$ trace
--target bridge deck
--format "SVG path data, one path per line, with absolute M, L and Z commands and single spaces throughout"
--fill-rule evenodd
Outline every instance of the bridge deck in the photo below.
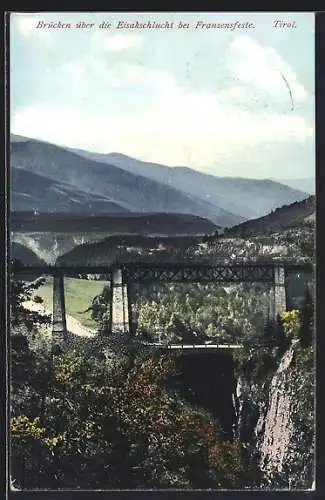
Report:
M 123 279 L 124 282 L 152 283 L 165 281 L 166 282 L 211 282 L 215 281 L 226 282 L 274 282 L 274 271 L 277 266 L 283 266 L 286 272 L 312 272 L 312 267 L 308 264 L 280 263 L 273 262 L 261 263 L 262 262 L 223 264 L 212 264 L 196 262 L 162 262 L 152 263 L 134 262 L 125 264 L 113 264 L 105 266 L 70 266 L 24 266 L 15 265 L 11 267 L 11 271 L 16 275 L 46 275 L 59 276 L 57 275 L 77 276 L 81 274 L 98 274 L 106 276 L 111 276 L 114 269 L 118 268 L 122 269 Z

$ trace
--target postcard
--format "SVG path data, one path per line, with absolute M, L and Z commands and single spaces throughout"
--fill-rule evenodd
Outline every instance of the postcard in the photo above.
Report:
M 8 482 L 11 491 L 213 490 L 296 491 L 315 490 L 315 89 L 315 15 L 310 12 L 233 13 L 201 12 L 11 12 L 9 18 L 10 143 L 9 228 L 10 327 L 8 332 L 10 409 L 9 416 Z

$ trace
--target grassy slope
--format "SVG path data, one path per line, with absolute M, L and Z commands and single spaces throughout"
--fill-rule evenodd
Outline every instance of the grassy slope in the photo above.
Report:
M 77 320 L 85 327 L 96 329 L 97 323 L 91 319 L 91 311 L 83 313 L 91 304 L 93 298 L 101 292 L 104 286 L 105 281 L 79 279 L 73 278 L 65 278 L 65 294 L 66 312 Z M 52 310 L 53 298 L 53 279 L 49 278 L 45 284 L 36 291 L 35 295 L 39 295 L 43 298 L 46 309 Z

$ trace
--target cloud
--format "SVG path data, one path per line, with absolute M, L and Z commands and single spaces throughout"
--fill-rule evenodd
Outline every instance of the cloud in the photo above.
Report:
M 192 166 L 203 169 L 210 165 L 235 157 L 245 156 L 249 150 L 262 144 L 284 145 L 287 141 L 300 144 L 313 136 L 313 128 L 301 117 L 280 115 L 254 114 L 220 103 L 217 97 L 210 94 L 192 93 L 187 94 L 175 93 L 173 97 L 169 94 L 168 103 L 163 100 L 152 109 L 148 109 L 139 116 L 134 114 L 111 115 L 107 113 L 99 114 L 81 110 L 60 110 L 52 108 L 47 109 L 34 107 L 23 109 L 14 115 L 12 121 L 13 132 L 21 135 L 25 134 L 62 144 L 105 152 L 118 151 L 138 158 L 170 164 L 187 164 L 190 158 Z
M 140 159 L 174 165 L 188 165 L 206 171 L 213 165 L 227 163 L 247 164 L 256 150 L 261 151 L 265 148 L 282 149 L 285 155 L 286 144 L 302 147 L 314 137 L 314 126 L 295 108 L 294 112 L 290 111 L 288 91 L 280 74 L 284 74 L 292 91 L 293 98 L 298 104 L 313 99 L 301 84 L 293 70 L 274 49 L 262 46 L 248 36 L 236 37 L 229 46 L 219 67 L 231 76 L 214 89 L 189 89 L 170 71 L 132 61 L 116 60 L 113 65 L 99 50 L 125 50 L 132 47 L 143 47 L 136 35 L 118 35 L 119 42 L 112 42 L 116 35 L 105 35 L 95 38 L 98 51 L 93 49 L 78 59 L 71 61 L 48 75 L 44 74 L 41 82 L 48 94 L 48 102 L 34 102 L 13 112 L 11 119 L 12 133 L 38 138 L 59 144 L 102 152 L 117 151 Z M 115 49 L 106 49 L 103 39 L 108 43 L 115 43 Z
M 284 80 L 285 79 L 291 91 L 293 101 L 302 102 L 309 96 L 306 90 L 298 81 L 296 75 L 290 66 L 284 62 L 278 53 L 272 47 L 263 47 L 250 37 L 244 35 L 236 38 L 230 46 L 228 55 L 229 67 L 233 74 L 233 77 L 239 81 L 243 86 L 266 92 L 269 96 L 278 101 L 287 101 L 290 97 L 288 88 Z
M 119 114 L 123 114 L 128 103 L 133 102 L 135 105 L 135 96 L 138 103 L 139 112 L 142 112 L 145 103 L 153 103 L 176 93 L 177 89 L 176 81 L 173 75 L 168 72 L 154 69 L 150 70 L 141 64 L 121 62 L 113 64 L 98 55 L 85 55 L 82 59 L 69 61 L 62 65 L 60 69 L 47 68 L 42 77 L 42 88 L 46 88 L 47 94 L 64 101 L 69 97 L 67 106 L 71 108 L 71 103 L 81 102 L 85 112 L 89 110 L 101 112 L 107 105 L 112 115 L 112 108 L 118 109 Z

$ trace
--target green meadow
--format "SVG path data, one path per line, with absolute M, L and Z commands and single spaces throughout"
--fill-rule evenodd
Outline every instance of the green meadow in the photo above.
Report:
M 93 329 L 96 329 L 97 325 L 95 321 L 91 319 L 91 311 L 85 312 L 91 305 L 94 297 L 100 293 L 103 289 L 105 281 L 70 278 L 66 277 L 64 280 L 65 290 L 65 296 L 66 312 L 77 320 L 85 327 Z M 41 296 L 43 299 L 45 308 L 52 311 L 53 299 L 53 278 L 48 278 L 45 284 L 36 290 L 35 295 Z

